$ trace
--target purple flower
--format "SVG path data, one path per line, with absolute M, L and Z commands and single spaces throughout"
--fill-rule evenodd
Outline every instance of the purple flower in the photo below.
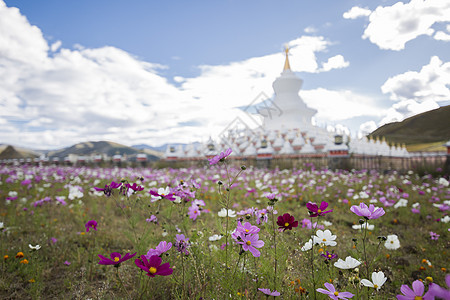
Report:
M 350 208 L 351 211 L 357 215 L 365 218 L 366 219 L 376 219 L 384 215 L 385 211 L 380 207 L 376 207 L 372 204 L 369 205 L 369 207 L 364 203 L 360 203 L 359 207 L 355 205 Z
M 349 292 L 338 292 L 333 285 L 329 283 L 325 283 L 324 285 L 327 289 L 327 290 L 320 288 L 316 289 L 316 291 L 327 295 L 332 299 L 336 300 L 341 299 L 346 299 L 351 298 L 355 295 Z
M 188 208 L 188 214 L 190 219 L 196 220 L 196 219 L 201 213 L 201 212 L 198 206 L 194 204 Z
M 149 191 L 152 197 L 151 202 L 155 202 L 161 199 L 167 199 L 171 201 L 175 201 L 176 200 L 173 193 L 171 191 L 169 187 L 165 187 L 167 188 L 159 188 L 157 192 L 152 190 Z
M 430 299 L 434 299 L 433 291 L 428 291 L 428 292 L 424 294 L 424 284 L 419 280 L 417 280 L 412 283 L 412 289 L 407 285 L 402 285 L 400 290 L 404 294 L 402 295 L 397 295 L 397 299 L 400 300 L 409 300 L 422 299 L 426 300 Z
M 330 253 L 327 251 L 326 250 L 326 254 L 321 254 L 321 256 L 325 257 L 326 260 L 330 260 L 334 259 L 338 257 L 338 255 L 334 253 Z
M 156 275 L 165 276 L 171 275 L 173 273 L 173 269 L 170 268 L 170 264 L 168 263 L 161 264 L 162 260 L 159 256 L 154 255 L 149 258 L 148 260 L 145 255 L 141 255 L 140 259 L 136 259 L 135 262 L 136 266 L 148 273 L 146 275 L 150 277 L 155 277 Z
M 440 235 L 434 232 L 430 231 L 430 236 L 431 240 L 438 240 L 440 236 Z
M 90 232 L 89 231 L 91 228 L 97 231 L 97 222 L 95 220 L 91 220 L 89 221 L 85 224 L 86 232 Z
M 450 299 L 450 274 L 447 274 L 445 278 L 446 286 L 447 284 L 447 289 L 444 288 L 436 284 L 431 283 L 430 282 L 429 293 L 432 293 L 434 297 L 436 297 L 444 299 Z
M 319 207 L 316 203 L 314 203 L 310 202 L 306 204 L 307 209 L 309 210 L 310 216 L 311 217 L 323 216 L 327 213 L 334 211 L 332 210 L 325 211 L 329 204 L 327 202 L 323 201 L 322 201 Z
M 183 235 L 185 234 L 177 234 L 176 236 L 175 247 L 177 247 L 177 251 L 186 255 L 189 255 L 189 253 L 188 249 L 190 245 L 189 240 L 189 238 L 187 238 Z
M 111 259 L 105 257 L 99 254 L 98 256 L 100 259 L 99 263 L 97 264 L 106 265 L 118 265 L 124 261 L 128 260 L 134 257 L 137 253 L 132 254 L 128 253 L 126 253 L 122 258 L 122 255 L 121 254 L 117 252 L 114 252 L 110 254 Z
M 107 197 L 111 196 L 112 192 L 113 189 L 117 189 L 117 188 L 121 187 L 122 183 L 117 183 L 113 181 L 112 181 L 110 185 L 105 185 L 105 187 L 103 188 L 94 187 L 95 190 L 98 191 L 103 191 L 104 193 Z
M 154 249 L 150 249 L 145 256 L 149 259 L 150 259 L 150 257 L 155 255 L 160 256 L 164 253 L 171 249 L 172 245 L 172 243 L 171 242 L 167 243 L 166 241 L 161 241 L 158 246 Z
M 212 165 L 217 164 L 219 162 L 223 162 L 227 156 L 228 157 L 232 152 L 232 150 L 233 149 L 229 148 L 224 152 L 222 152 L 218 155 L 214 156 L 213 158 L 209 159 L 208 160 L 211 166 Z
M 135 183 L 132 184 L 134 185 L 130 185 L 128 182 L 126 185 L 125 183 L 125 187 L 128 189 L 130 189 L 136 192 L 144 190 L 144 187 L 140 186 Z
M 242 245 L 242 249 L 245 251 L 250 251 L 254 257 L 259 257 L 260 255 L 260 251 L 255 248 L 260 248 L 264 246 L 264 241 L 260 240 L 259 241 L 259 236 L 258 234 L 255 234 L 251 235 L 241 236 L 241 240 L 236 242 Z
M 149 222 L 157 223 L 158 221 L 156 216 L 155 215 L 151 215 L 151 217 L 147 219 L 146 218 L 146 222 L 151 223 Z
M 280 232 L 281 230 L 285 231 L 288 230 L 292 230 L 293 227 L 298 227 L 298 221 L 295 220 L 294 216 L 290 215 L 289 213 L 285 213 L 284 215 L 278 217 L 277 222 L 277 224 L 279 227 Z
M 268 289 L 258 288 L 258 290 L 262 292 L 268 296 L 279 296 L 281 295 L 280 292 L 279 292 L 275 290 L 272 293 L 270 289 Z
M 70 262 L 66 260 L 64 263 L 64 264 L 68 266 L 71 265 L 71 262 Z

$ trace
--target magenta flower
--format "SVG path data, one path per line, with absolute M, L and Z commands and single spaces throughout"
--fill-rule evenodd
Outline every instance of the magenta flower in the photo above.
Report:
M 128 189 L 130 189 L 136 192 L 144 190 L 144 187 L 140 186 L 135 183 L 132 184 L 134 185 L 130 185 L 128 182 L 126 185 L 125 183 L 125 187 Z
M 146 222 L 150 223 L 151 222 L 155 223 L 156 225 L 158 222 L 158 220 L 156 216 L 155 215 L 151 215 L 151 217 L 146 219 Z
M 269 289 L 258 288 L 258 290 L 262 292 L 268 296 L 279 296 L 281 295 L 280 292 L 279 292 L 275 290 L 273 292 Z
M 103 191 L 104 193 L 107 197 L 111 196 L 113 188 L 114 189 L 116 189 L 121 187 L 122 185 L 122 183 L 117 183 L 113 181 L 112 181 L 110 185 L 105 185 L 105 187 L 103 188 L 94 187 L 95 190 L 98 191 Z
M 95 220 L 91 220 L 89 221 L 85 224 L 86 232 L 90 232 L 89 231 L 91 228 L 95 230 L 96 232 L 97 230 L 97 222 Z
M 155 255 L 160 256 L 164 253 L 171 249 L 172 245 L 172 243 L 171 242 L 167 243 L 166 241 L 161 241 L 158 246 L 154 249 L 150 249 L 145 256 L 149 259 L 150 259 L 150 257 Z
M 335 300 L 342 299 L 348 299 L 353 297 L 355 295 L 349 292 L 338 292 L 333 285 L 329 283 L 325 283 L 324 285 L 327 289 L 327 290 L 320 288 L 319 288 L 315 290 L 319 292 L 328 295 L 331 299 Z
M 412 283 L 412 289 L 407 285 L 402 285 L 400 290 L 404 294 L 402 295 L 397 295 L 397 299 L 400 300 L 407 300 L 424 299 L 422 300 L 434 299 L 434 296 L 432 291 L 428 291 L 428 292 L 424 294 L 424 283 L 419 280 L 417 280 Z
M 241 240 L 236 242 L 242 245 L 242 249 L 245 251 L 250 251 L 254 257 L 259 257 L 260 255 L 260 251 L 255 248 L 260 248 L 264 246 L 264 241 L 260 240 L 259 241 L 259 236 L 258 234 L 255 234 L 251 235 L 241 236 Z
M 294 216 L 290 215 L 289 213 L 285 213 L 284 215 L 278 217 L 277 222 L 277 224 L 279 227 L 280 232 L 281 230 L 285 231 L 288 230 L 292 230 L 293 227 L 298 227 L 298 221 L 295 220 Z
M 148 273 L 146 275 L 150 277 L 155 277 L 156 275 L 165 276 L 171 275 L 173 273 L 173 269 L 170 268 L 170 264 L 168 263 L 161 264 L 162 260 L 159 256 L 154 255 L 149 258 L 148 260 L 145 255 L 141 255 L 140 259 L 136 259 L 135 262 L 136 266 Z
M 325 257 L 326 260 L 330 260 L 334 259 L 338 257 L 338 255 L 334 253 L 330 253 L 327 251 L 326 250 L 326 254 L 321 254 L 321 256 Z
M 372 204 L 369 205 L 369 207 L 364 203 L 360 203 L 360 205 L 359 206 L 353 205 L 350 209 L 352 212 L 361 217 L 363 217 L 368 220 L 369 219 L 376 219 L 384 215 L 385 211 L 380 207 L 376 207 Z
M 169 187 L 164 188 L 159 188 L 157 192 L 152 190 L 151 190 L 148 192 L 152 195 L 152 199 L 151 202 L 153 202 L 157 201 L 161 199 L 166 199 L 171 201 L 175 201 L 176 199 L 171 191 Z
M 214 158 L 208 159 L 210 165 L 218 164 L 216 163 L 222 162 L 224 161 L 226 157 L 227 157 L 232 153 L 232 149 L 230 148 L 228 148 L 225 152 L 221 152 L 220 154 L 213 157 Z
M 105 257 L 99 254 L 98 256 L 100 259 L 99 263 L 97 264 L 106 265 L 118 265 L 123 262 L 132 258 L 137 254 L 137 252 L 133 254 L 127 253 L 122 257 L 122 256 L 120 253 L 116 252 L 112 252 L 110 255 L 111 259 Z
M 334 211 L 332 210 L 325 211 L 329 204 L 327 202 L 323 201 L 322 201 L 319 207 L 316 203 L 314 203 L 310 202 L 306 204 L 307 209 L 309 210 L 310 216 L 311 217 L 323 216 L 327 213 Z

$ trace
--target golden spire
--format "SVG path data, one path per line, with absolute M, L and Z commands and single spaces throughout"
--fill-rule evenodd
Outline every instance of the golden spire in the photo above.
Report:
M 288 56 L 289 50 L 289 48 L 287 44 L 285 47 L 285 53 L 286 57 L 283 71 L 287 70 L 291 70 L 290 67 Z

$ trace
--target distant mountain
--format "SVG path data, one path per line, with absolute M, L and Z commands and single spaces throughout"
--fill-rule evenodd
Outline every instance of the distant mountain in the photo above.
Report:
M 57 157 L 62 159 L 70 154 L 74 154 L 82 156 L 95 155 L 105 154 L 111 157 L 117 154 L 131 156 L 144 152 L 140 150 L 113 142 L 103 141 L 98 142 L 86 142 L 77 144 L 70 147 L 55 151 L 51 151 L 46 154 L 50 157 Z M 157 152 L 146 153 L 149 160 L 158 160 L 160 157 Z
M 416 115 L 406 119 L 401 122 L 395 122 L 384 125 L 377 129 L 368 136 L 373 137 L 384 137 L 388 143 L 404 143 L 408 146 L 422 144 L 426 147 L 427 144 L 439 144 L 440 142 L 444 143 L 450 140 L 450 105 Z M 416 152 L 421 150 L 415 149 Z
M 144 144 L 133 145 L 132 147 L 138 149 L 148 149 L 160 152 L 165 152 L 168 146 L 178 146 L 180 145 L 185 146 L 188 144 L 182 143 L 172 143 L 170 144 L 165 144 L 161 146 L 155 147 Z M 198 142 L 195 142 L 192 144 L 196 146 L 202 144 Z
M 38 152 L 33 150 L 26 149 L 19 147 L 9 145 L 1 144 L 0 147 L 0 159 L 9 159 L 18 158 L 16 159 L 25 158 L 33 158 L 38 157 L 42 154 Z

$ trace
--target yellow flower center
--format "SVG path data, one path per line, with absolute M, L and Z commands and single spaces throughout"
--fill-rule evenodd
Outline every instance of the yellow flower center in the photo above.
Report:
M 195 210 L 194 213 L 195 214 L 199 213 Z
M 149 273 L 153 274 L 157 272 L 157 269 L 154 267 L 150 267 L 149 269 Z
M 328 254 L 328 258 L 331 258 L 333 256 L 330 254 Z
M 414 300 L 421 300 L 424 299 L 420 296 L 415 296 Z
M 393 242 L 395 241 L 390 241 L 391 244 L 395 243 Z
M 377 289 L 378 287 L 378 285 L 376 284 L 374 284 L 374 288 Z
M 335 291 L 334 294 L 336 296 L 340 295 L 339 294 L 339 292 Z
M 289 225 L 289 223 L 287 222 L 283 225 L 286 227 L 290 226 Z
M 251 241 L 247 241 L 246 243 L 247 245 L 251 245 Z
M 318 213 L 321 213 L 323 211 L 319 209 L 318 208 Z
M 116 262 L 117 262 L 121 259 L 119 257 L 115 257 L 114 260 Z
M 323 240 L 324 242 L 327 241 L 324 237 Z
M 248 233 L 250 231 L 248 229 L 244 229 L 246 230 L 244 231 Z

